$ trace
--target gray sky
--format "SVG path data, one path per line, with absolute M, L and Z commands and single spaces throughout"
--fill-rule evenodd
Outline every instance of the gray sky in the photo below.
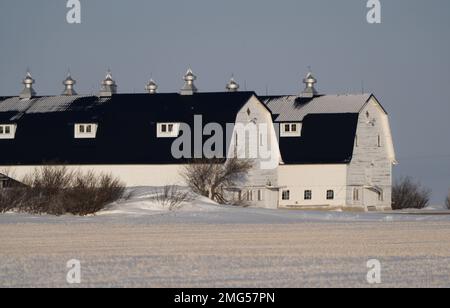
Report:
M 69 67 L 78 82 L 77 89 L 79 93 L 96 93 L 107 69 L 111 68 L 118 83 L 120 92 L 142 92 L 146 81 L 151 77 L 157 80 L 162 92 L 178 91 L 183 84 L 181 77 L 190 65 L 199 77 L 197 84 L 201 91 L 222 91 L 232 73 L 243 87 L 265 95 L 267 86 L 270 94 L 295 94 L 301 90 L 301 81 L 310 65 L 319 81 L 318 89 L 323 93 L 361 92 L 363 80 L 366 92 L 373 92 L 390 113 L 393 133 L 400 165 L 395 168 L 395 176 L 412 175 L 434 190 L 433 203 L 442 203 L 450 185 L 450 99 L 448 95 L 450 84 L 450 0 L 382 0 L 382 25 L 369 25 L 366 21 L 366 0 L 317 0 L 313 1 L 293 0 L 229 0 L 225 1 L 203 0 L 82 0 L 82 25 L 69 25 L 66 21 L 66 0 L 0 0 L 0 95 L 17 95 L 22 89 L 20 82 L 29 65 L 36 80 L 35 88 L 40 95 L 53 95 L 62 92 L 62 81 Z

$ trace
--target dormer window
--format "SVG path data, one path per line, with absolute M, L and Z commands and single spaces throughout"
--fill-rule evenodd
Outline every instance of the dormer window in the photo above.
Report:
M 0 124 L 0 139 L 15 139 L 15 135 L 17 126 L 14 124 Z
M 302 123 L 285 123 L 281 124 L 281 137 L 300 137 L 301 135 Z
M 177 138 L 179 134 L 180 127 L 180 123 L 158 123 L 157 128 L 157 137 L 160 138 Z
M 96 137 L 97 130 L 98 126 L 98 124 L 90 123 L 84 123 L 82 124 L 75 124 L 75 130 L 74 135 L 76 139 L 95 139 Z

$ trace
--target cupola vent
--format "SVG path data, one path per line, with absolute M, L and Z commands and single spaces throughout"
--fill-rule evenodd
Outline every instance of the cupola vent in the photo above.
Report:
M 181 95 L 193 95 L 193 94 L 198 92 L 198 90 L 195 85 L 194 82 L 197 78 L 191 69 L 189 69 L 185 75 L 184 78 L 185 83 L 182 89 L 181 90 Z
M 65 88 L 62 94 L 62 95 L 67 96 L 72 96 L 77 95 L 76 91 L 74 89 L 74 85 L 76 84 L 76 80 L 74 80 L 71 76 L 70 72 L 69 72 L 67 77 L 63 82 L 63 86 L 64 84 Z
M 238 91 L 240 87 L 238 83 L 235 80 L 233 76 L 228 83 L 226 87 L 227 91 L 230 92 L 236 92 Z
M 111 97 L 112 95 L 117 93 L 117 87 L 116 83 L 113 78 L 112 75 L 111 71 L 108 71 L 106 76 L 102 83 L 101 92 L 100 90 L 99 96 L 102 97 Z
M 318 95 L 318 93 L 316 89 L 315 88 L 315 84 L 317 83 L 317 79 L 313 76 L 311 72 L 309 72 L 303 81 L 303 82 L 306 86 L 300 96 L 306 98 L 312 98 Z
M 158 89 L 158 86 L 156 82 L 152 79 L 151 79 L 146 86 L 145 89 L 149 94 L 156 94 Z
M 20 95 L 20 99 L 30 99 L 35 96 L 36 96 L 36 93 L 33 88 L 33 85 L 35 81 L 32 77 L 30 72 L 28 71 L 25 78 L 22 83 L 23 83 L 25 87 L 21 93 Z

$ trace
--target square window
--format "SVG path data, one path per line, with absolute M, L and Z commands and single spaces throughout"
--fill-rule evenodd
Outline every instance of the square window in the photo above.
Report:
M 157 123 L 156 128 L 156 133 L 158 138 L 177 138 L 181 129 L 181 124 L 177 123 L 173 123 L 168 122 L 164 123 Z
M 305 190 L 304 195 L 304 199 L 307 200 L 312 200 L 312 191 L 310 190 Z
M 10 134 L 11 133 L 10 128 L 11 130 L 10 126 L 6 126 L 5 129 L 5 134 Z
M 95 139 L 96 137 L 96 133 L 98 125 L 96 124 L 90 124 L 84 123 L 86 124 L 75 124 L 74 127 L 74 138 L 77 139 Z
M 327 193 L 327 200 L 334 200 L 334 190 L 328 190 Z
M 302 123 L 282 123 L 284 124 L 280 124 L 280 137 L 301 137 Z
M 4 134 L 4 130 L 3 126 L 0 126 L 0 134 Z

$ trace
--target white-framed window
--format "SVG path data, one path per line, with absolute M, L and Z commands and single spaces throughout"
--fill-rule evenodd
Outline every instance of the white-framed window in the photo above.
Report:
M 15 139 L 15 135 L 17 127 L 17 125 L 13 124 L 0 124 L 0 139 Z
M 79 123 L 74 125 L 74 137 L 77 139 L 95 139 L 97 134 L 98 124 L 94 123 Z
M 281 123 L 281 129 L 280 136 L 283 137 L 301 137 L 302 123 Z
M 180 124 L 178 123 L 158 123 L 157 126 L 157 137 L 160 138 L 176 138 L 179 136 Z
M 290 200 L 290 190 L 283 190 L 282 193 L 282 200 L 285 201 Z
M 252 202 L 253 200 L 253 192 L 252 190 L 248 190 L 247 193 L 247 201 Z
M 258 190 L 258 201 L 264 201 L 264 194 L 262 190 Z
M 356 201 L 360 201 L 360 189 L 358 188 L 354 188 L 353 191 L 353 200 Z
M 327 190 L 327 196 L 326 194 L 327 200 L 334 200 L 335 196 L 335 194 L 334 190 Z
M 304 200 L 312 200 L 312 191 L 310 190 L 305 190 L 304 193 Z

